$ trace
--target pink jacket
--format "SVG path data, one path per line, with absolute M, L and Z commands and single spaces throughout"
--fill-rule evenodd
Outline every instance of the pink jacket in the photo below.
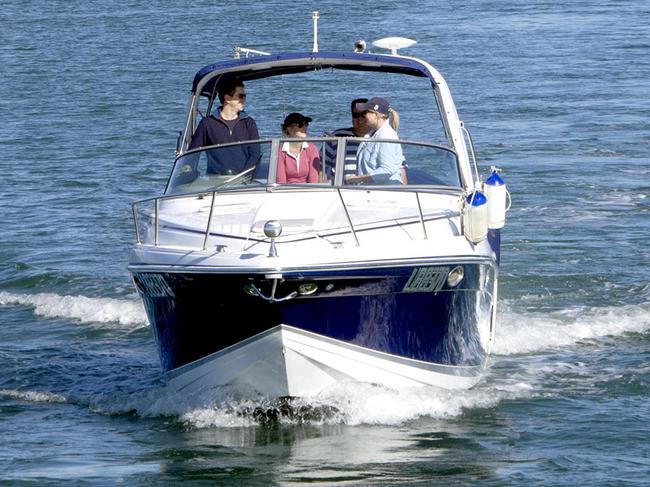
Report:
M 289 143 L 285 142 L 281 147 L 278 155 L 277 178 L 277 183 L 315 183 L 319 182 L 319 174 L 321 167 L 320 155 L 319 151 L 315 145 L 311 143 L 303 142 L 301 150 L 297 160 L 293 155 L 288 153 L 289 149 Z

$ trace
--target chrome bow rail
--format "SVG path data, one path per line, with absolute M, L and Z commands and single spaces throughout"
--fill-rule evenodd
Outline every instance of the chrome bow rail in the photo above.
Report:
M 248 188 L 244 190 L 231 189 L 224 191 L 215 190 L 207 192 L 173 195 L 168 195 L 140 200 L 132 204 L 132 212 L 135 226 L 136 240 L 137 245 L 160 245 L 160 236 L 161 204 L 164 202 L 185 199 L 211 199 L 205 228 L 201 231 L 202 235 L 202 246 L 195 247 L 204 251 L 208 251 L 208 241 L 211 234 L 210 230 L 215 214 L 215 203 L 220 195 L 239 193 L 243 191 L 248 192 L 252 191 Z M 417 211 L 412 217 L 412 221 L 403 222 L 409 224 L 418 222 L 422 230 L 422 237 L 425 241 L 428 237 L 425 222 L 443 217 L 439 216 L 430 216 L 425 218 L 422 208 L 421 199 L 421 194 L 441 193 L 457 195 L 462 202 L 462 191 L 451 188 L 439 188 L 427 190 L 417 190 L 411 189 L 398 191 L 413 194 Z M 333 188 L 318 188 L 322 191 L 336 191 L 346 218 L 349 231 L 353 238 L 356 246 L 360 246 L 357 234 L 359 230 L 355 226 L 342 193 L 362 191 L 366 193 L 378 191 L 395 191 L 395 189 L 387 188 L 350 187 L 344 189 L 335 187 Z M 153 233 L 144 239 L 141 229 L 142 225 L 141 217 L 147 218 L 151 222 L 147 228 L 149 231 L 152 223 Z M 274 185 L 257 189 L 259 191 L 274 192 L 284 190 L 293 192 L 293 188 L 282 187 Z M 460 211 L 445 213 L 444 218 L 459 215 Z M 148 204 L 153 204 L 153 208 L 147 212 L 141 208 Z M 405 221 L 411 217 L 404 217 Z

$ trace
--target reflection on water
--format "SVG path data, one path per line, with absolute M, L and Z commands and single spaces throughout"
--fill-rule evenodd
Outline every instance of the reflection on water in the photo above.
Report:
M 493 449 L 486 448 L 473 439 L 477 428 L 490 428 L 495 418 L 488 415 L 469 422 L 447 423 L 425 418 L 401 427 L 378 427 L 367 426 L 353 427 L 342 425 L 285 424 L 279 421 L 273 421 L 255 428 L 221 428 L 190 430 L 177 433 L 173 448 L 157 451 L 152 456 L 161 459 L 160 471 L 164 478 L 181 481 L 193 478 L 214 479 L 227 475 L 233 475 L 242 481 L 261 484 L 270 480 L 292 482 L 333 482 L 372 481 L 413 482 L 430 480 L 434 477 L 448 475 L 487 480 L 498 478 L 493 462 L 502 461 Z M 436 430 L 436 425 L 445 429 Z

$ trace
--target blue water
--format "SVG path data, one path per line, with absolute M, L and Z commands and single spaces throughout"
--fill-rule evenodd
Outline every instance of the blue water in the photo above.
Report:
M 0 477 L 1 483 L 96 484 L 298 485 L 309 484 L 342 485 L 640 485 L 650 478 L 648 427 L 650 420 L 650 200 L 650 5 L 645 1 L 518 2 L 508 1 L 402 3 L 320 1 L 320 49 L 349 49 L 357 38 L 373 39 L 395 35 L 417 38 L 418 44 L 404 52 L 430 61 L 446 76 L 462 118 L 471 129 L 483 169 L 499 165 L 515 201 L 504 232 L 497 346 L 484 381 L 473 390 L 454 393 L 426 390 L 396 392 L 369 387 L 333 390 L 296 406 L 293 416 L 259 417 L 254 411 L 272 406 L 228 397 L 214 399 L 175 397 L 164 389 L 153 339 L 125 266 L 134 237 L 129 203 L 161 192 L 169 172 L 178 130 L 182 129 L 191 80 L 199 67 L 228 57 L 236 44 L 274 52 L 311 49 L 311 4 L 245 1 L 214 4 L 179 2 L 10 2 L 0 8 L 0 209 Z M 306 110 L 335 117 L 311 86 L 284 84 L 286 96 L 316 95 Z M 275 100 L 251 96 L 250 112 L 272 110 Z M 398 85 L 389 87 L 398 100 L 407 100 L 410 92 Z M 406 127 L 419 116 L 404 113 Z

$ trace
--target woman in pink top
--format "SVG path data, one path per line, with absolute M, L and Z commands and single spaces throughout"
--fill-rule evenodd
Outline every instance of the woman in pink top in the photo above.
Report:
M 320 179 L 321 162 L 319 151 L 315 144 L 304 142 L 283 142 L 278 155 L 277 176 L 276 183 L 318 183 Z M 285 118 L 282 128 L 284 135 L 291 138 L 303 138 L 307 137 L 308 126 L 312 119 L 299 113 L 291 113 Z

